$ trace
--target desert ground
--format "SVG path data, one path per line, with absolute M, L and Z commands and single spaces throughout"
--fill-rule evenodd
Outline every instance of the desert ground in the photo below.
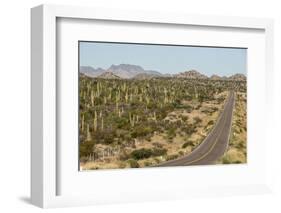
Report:
M 79 90 L 79 146 L 80 170 L 112 169 L 123 168 L 137 168 L 153 166 L 188 155 L 200 145 L 213 128 L 223 108 L 230 91 L 234 91 L 235 99 L 229 143 L 224 155 L 217 159 L 213 164 L 247 163 L 247 141 L 246 80 L 203 78 L 168 77 L 155 77 L 149 78 L 145 76 L 141 78 L 123 79 L 116 76 L 90 77 L 80 73 L 79 81 L 80 85 Z

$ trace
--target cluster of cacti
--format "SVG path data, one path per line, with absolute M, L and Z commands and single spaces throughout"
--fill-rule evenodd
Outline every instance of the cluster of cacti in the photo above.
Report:
M 119 79 L 100 79 L 87 77 L 82 75 L 79 81 L 79 119 L 79 130 L 81 146 L 85 143 L 94 150 L 97 144 L 102 144 L 112 148 L 114 145 L 123 146 L 132 145 L 138 138 L 151 137 L 155 131 L 160 131 L 165 132 L 169 126 L 165 123 L 165 117 L 174 110 L 189 107 L 183 104 L 183 101 L 191 101 L 200 102 L 213 100 L 216 94 L 232 89 L 239 91 L 245 90 L 245 83 L 225 81 L 218 82 L 214 81 L 167 78 L 163 78 L 147 80 Z M 92 150 L 91 158 L 98 159 L 100 155 L 94 154 Z M 89 151 L 85 155 L 89 156 Z

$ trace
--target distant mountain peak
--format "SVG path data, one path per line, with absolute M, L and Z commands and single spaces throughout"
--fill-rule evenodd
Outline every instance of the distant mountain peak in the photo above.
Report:
M 158 75 L 162 75 L 162 74 L 156 71 L 150 70 L 146 70 L 141 67 L 142 66 L 137 65 L 127 64 L 122 64 L 116 65 L 112 64 L 107 70 L 121 77 L 122 78 L 128 79 L 133 78 L 137 75 L 143 73 Z
M 141 71 L 145 70 L 140 66 L 139 65 L 125 64 L 113 65 L 115 64 L 111 65 L 108 69 L 109 70 L 113 70 L 111 69 L 115 70 L 118 69 L 133 70 L 137 70 Z
M 229 80 L 240 81 L 246 81 L 247 79 L 248 78 L 244 75 L 245 74 L 237 73 L 233 75 L 228 78 Z
M 223 80 L 221 79 L 223 78 L 218 75 L 215 74 L 211 75 L 210 79 L 213 80 Z
M 103 73 L 105 70 L 101 68 L 94 69 L 93 67 L 89 66 L 80 66 L 79 72 L 87 76 L 91 77 L 95 77 Z
M 176 78 L 180 78 L 195 79 L 205 79 L 209 78 L 207 76 L 200 73 L 199 71 L 193 69 L 188 71 L 182 72 L 180 73 L 175 75 Z

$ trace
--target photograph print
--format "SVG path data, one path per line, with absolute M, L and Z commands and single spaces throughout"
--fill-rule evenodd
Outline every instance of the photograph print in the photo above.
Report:
M 148 168 L 182 166 L 233 164 L 247 164 L 247 48 L 242 48 L 191 46 L 179 45 L 124 43 L 85 41 L 79 41 L 79 125 L 79 171 L 106 169 Z

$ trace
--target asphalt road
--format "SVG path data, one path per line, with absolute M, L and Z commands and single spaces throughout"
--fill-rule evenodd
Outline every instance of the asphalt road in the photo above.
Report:
M 235 92 L 231 91 L 224 106 L 224 108 L 219 117 L 213 128 L 209 134 L 200 145 L 199 145 L 189 154 L 180 158 L 173 160 L 164 162 L 160 164 L 156 165 L 156 167 L 177 166 L 200 165 L 205 165 L 214 164 L 216 160 L 217 160 L 223 155 L 227 148 L 231 130 L 232 118 L 232 114 L 234 106 L 234 93 Z

